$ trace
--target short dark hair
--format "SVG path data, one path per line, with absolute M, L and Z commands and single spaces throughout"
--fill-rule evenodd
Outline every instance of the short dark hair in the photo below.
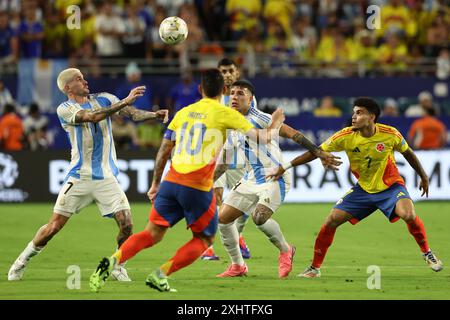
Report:
M 218 62 L 218 69 L 221 66 L 225 66 L 234 65 L 237 69 L 238 65 L 235 62 L 235 61 L 229 58 L 225 58 L 227 57 L 223 58 Z
M 354 101 L 353 106 L 365 107 L 364 108 L 366 109 L 371 113 L 375 115 L 375 122 L 377 122 L 381 112 L 380 106 L 378 104 L 374 99 L 367 97 L 359 97 Z
M 232 87 L 237 86 L 245 88 L 247 88 L 251 93 L 253 96 L 255 93 L 255 89 L 251 82 L 245 79 L 235 81 L 232 85 Z
M 221 73 L 218 69 L 209 69 L 201 72 L 201 86 L 203 91 L 206 96 L 211 98 L 216 97 L 222 94 L 224 86 L 224 81 L 223 77 Z
M 6 105 L 5 103 L 4 110 L 4 114 L 11 113 L 15 113 L 16 109 L 14 104 L 7 103 Z

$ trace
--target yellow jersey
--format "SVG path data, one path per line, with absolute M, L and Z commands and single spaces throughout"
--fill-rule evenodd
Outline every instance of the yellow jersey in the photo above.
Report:
M 378 193 L 383 191 L 395 183 L 404 184 L 404 180 L 400 175 L 395 162 L 394 151 L 405 152 L 409 147 L 406 141 L 398 130 L 393 127 L 386 125 L 377 123 L 375 127 L 376 131 L 374 135 L 368 138 L 361 136 L 360 132 L 354 131 L 349 127 L 343 129 L 337 132 L 323 143 L 320 147 L 325 151 L 331 152 L 336 151 L 345 151 L 349 159 L 351 171 L 358 180 L 358 184 L 368 193 Z
M 208 191 L 212 188 L 214 172 L 216 161 L 227 135 L 227 129 L 234 129 L 246 133 L 254 126 L 246 120 L 244 116 L 235 110 L 221 104 L 216 100 L 208 98 L 203 98 L 197 102 L 179 110 L 169 125 L 164 138 L 175 141 L 175 145 L 173 154 L 171 167 L 165 179 L 165 180 L 204 191 Z

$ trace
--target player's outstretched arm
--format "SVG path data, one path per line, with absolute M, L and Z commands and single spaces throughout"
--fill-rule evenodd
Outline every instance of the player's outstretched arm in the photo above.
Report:
M 153 174 L 152 184 L 147 194 L 150 200 L 153 201 L 159 188 L 161 181 L 163 172 L 167 162 L 175 145 L 175 141 L 172 141 L 164 138 L 157 154 L 155 166 Z
M 145 90 L 145 86 L 140 86 L 131 90 L 129 94 L 126 98 L 119 101 L 107 107 L 92 111 L 90 110 L 82 110 L 78 111 L 75 117 L 75 122 L 77 123 L 88 122 L 92 122 L 96 123 L 117 112 L 129 105 L 131 105 L 138 97 L 143 96 Z
M 125 107 L 119 111 L 119 114 L 127 117 L 134 121 L 144 121 L 150 119 L 157 119 L 162 120 L 163 123 L 166 123 L 168 120 L 169 111 L 166 109 L 159 110 L 155 112 L 146 111 L 144 110 L 138 109 L 134 106 L 129 105 Z
M 419 160 L 411 148 L 409 148 L 404 152 L 402 154 L 406 160 L 407 160 L 410 165 L 420 177 L 421 181 L 419 185 L 419 190 L 423 191 L 422 192 L 421 196 L 427 195 L 425 196 L 428 197 L 429 181 L 428 177 L 423 168 Z
M 267 173 L 265 178 L 269 181 L 277 180 L 278 179 L 283 175 L 285 171 L 295 166 L 296 166 L 307 163 L 316 159 L 317 157 L 310 151 L 308 151 L 297 157 L 290 162 L 274 168 Z
M 311 151 L 307 151 L 294 159 L 290 162 L 277 167 L 267 173 L 266 178 L 269 181 L 278 179 L 283 175 L 285 171 L 293 167 L 308 163 L 316 159 L 317 157 Z M 328 164 L 321 158 L 322 164 L 326 169 L 336 170 L 335 171 L 339 170 L 338 166 L 343 163 L 339 159 L 339 157 L 335 157 L 333 161 L 334 164 Z M 324 150 L 319 148 L 321 152 Z
M 323 150 L 310 140 L 306 137 L 299 131 L 283 123 L 279 132 L 282 137 L 288 138 L 292 140 L 298 144 L 304 147 L 311 152 L 311 154 L 320 159 L 324 167 L 328 169 L 338 170 L 338 167 L 341 163 L 340 158 L 330 153 Z

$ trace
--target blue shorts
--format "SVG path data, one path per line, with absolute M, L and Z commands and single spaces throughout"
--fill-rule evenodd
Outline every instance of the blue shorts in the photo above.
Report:
M 355 224 L 372 214 L 375 210 L 380 209 L 387 218 L 392 222 L 396 222 L 399 218 L 394 211 L 397 201 L 403 198 L 410 198 L 409 194 L 405 186 L 399 184 L 395 184 L 383 191 L 378 193 L 369 193 L 365 191 L 357 184 L 338 201 L 334 207 L 352 215 L 354 217 L 350 221 L 350 223 Z
M 213 236 L 217 232 L 218 222 L 218 215 L 215 197 L 213 191 L 206 192 L 167 181 L 163 181 L 158 192 L 151 210 L 149 220 L 158 225 L 172 227 L 182 219 L 185 218 L 187 223 L 187 227 L 196 233 L 202 233 L 207 236 Z

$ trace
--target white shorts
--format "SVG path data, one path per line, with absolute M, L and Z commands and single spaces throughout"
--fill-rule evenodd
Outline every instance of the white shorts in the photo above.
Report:
M 230 189 L 234 187 L 242 178 L 245 172 L 243 169 L 229 169 L 217 180 L 216 180 L 213 187 L 216 188 L 226 188 Z
M 130 210 L 130 206 L 127 198 L 120 186 L 116 178 L 109 178 L 102 180 L 80 180 L 70 176 L 61 189 L 54 207 L 54 212 L 65 216 L 69 217 L 73 214 L 78 212 L 90 204 L 95 201 L 99 209 L 102 216 L 105 216 L 123 210 Z
M 258 203 L 270 208 L 274 213 L 282 203 L 286 195 L 290 188 L 290 184 L 284 182 L 284 180 L 280 181 L 267 182 L 259 185 L 249 181 L 242 179 L 231 191 L 225 199 L 224 203 L 246 213 L 253 213 Z

